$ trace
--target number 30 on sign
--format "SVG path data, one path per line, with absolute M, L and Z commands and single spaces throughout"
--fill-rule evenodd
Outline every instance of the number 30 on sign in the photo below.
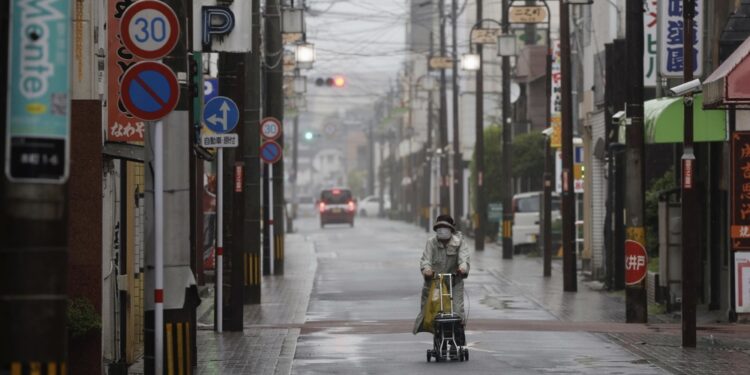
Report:
M 173 10 L 165 3 L 151 0 L 137 1 L 126 9 L 120 24 L 123 43 L 132 53 L 141 58 L 154 60 L 159 59 L 169 54 L 176 44 L 180 33 L 178 18 Z

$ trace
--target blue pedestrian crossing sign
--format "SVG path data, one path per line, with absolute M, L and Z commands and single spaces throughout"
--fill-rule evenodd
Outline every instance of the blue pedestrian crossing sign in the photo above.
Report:
M 229 98 L 222 96 L 217 96 L 206 103 L 204 107 L 203 116 L 203 123 L 213 132 L 222 134 L 232 131 L 238 123 L 239 119 L 239 109 L 235 102 Z

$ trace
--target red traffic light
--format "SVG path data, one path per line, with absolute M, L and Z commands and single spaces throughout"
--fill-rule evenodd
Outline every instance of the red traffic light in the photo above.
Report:
M 324 78 L 317 78 L 315 81 L 315 85 L 320 87 L 323 86 L 334 87 L 341 88 L 346 86 L 346 80 L 344 76 L 340 75 Z

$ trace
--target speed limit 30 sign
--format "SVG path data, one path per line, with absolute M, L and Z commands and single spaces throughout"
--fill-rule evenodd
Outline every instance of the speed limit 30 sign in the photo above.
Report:
M 136 2 L 127 8 L 120 23 L 120 33 L 124 44 L 132 53 L 141 58 L 153 60 L 159 59 L 169 54 L 176 45 L 180 32 L 178 19 L 174 11 L 165 3 L 152 0 L 145 0 Z
M 275 140 L 281 135 L 282 131 L 282 127 L 281 122 L 277 119 L 273 117 L 267 117 L 262 119 L 260 125 L 260 130 L 262 137 L 266 140 Z

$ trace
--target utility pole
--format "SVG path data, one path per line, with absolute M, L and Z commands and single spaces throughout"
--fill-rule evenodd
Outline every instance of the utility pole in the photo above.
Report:
M 633 122 L 627 127 L 626 174 L 626 240 L 636 242 L 645 247 L 644 208 L 644 173 L 643 76 L 643 2 L 639 0 L 627 0 L 626 16 L 627 70 L 629 75 L 626 104 L 626 111 L 628 119 Z M 640 283 L 626 286 L 626 323 L 647 323 L 647 309 L 646 278 Z
M 695 202 L 699 199 L 695 186 L 697 175 L 696 160 L 693 147 L 693 94 L 689 93 L 684 96 L 684 134 L 682 162 L 682 182 L 681 186 L 682 202 L 682 244 L 683 248 L 682 265 L 683 294 L 682 299 L 682 347 L 696 347 L 696 303 L 698 266 L 700 257 L 698 246 L 698 227 L 696 219 L 698 215 L 698 210 Z M 696 4 L 695 0 L 683 0 L 683 18 L 684 82 L 692 82 L 694 66 L 693 31 Z
M 476 209 L 475 250 L 484 250 L 485 244 L 485 235 L 487 216 L 487 207 L 483 181 L 485 168 L 484 163 L 484 108 L 483 103 L 484 99 L 483 70 L 483 44 L 479 43 L 476 46 L 480 61 L 479 68 L 476 73 L 476 109 L 475 118 L 476 134 L 475 155 L 476 177 Z M 477 14 L 476 18 L 478 23 L 483 19 L 483 0 L 477 0 Z
M 577 291 L 577 274 L 575 236 L 575 199 L 573 173 L 573 134 L 572 101 L 571 58 L 569 12 L 569 4 L 563 1 L 560 5 L 561 72 L 562 118 L 562 231 L 563 253 L 563 284 L 564 291 Z
M 283 125 L 284 105 L 283 80 L 283 48 L 281 36 L 281 8 L 278 0 L 267 0 L 266 4 L 265 31 L 265 78 L 266 90 L 265 115 L 279 120 Z M 272 268 L 274 275 L 284 275 L 284 230 L 285 224 L 284 219 L 284 158 L 271 166 L 272 172 L 268 175 L 272 182 L 273 207 L 269 208 L 273 210 L 273 221 L 269 223 L 270 234 L 270 240 L 273 241 L 271 259 L 273 263 Z M 276 140 L 283 150 L 283 136 Z
M 244 242 L 243 264 L 244 288 L 243 303 L 254 304 L 261 304 L 261 187 L 260 140 L 259 124 L 261 117 L 261 18 L 259 1 L 253 1 L 251 5 L 252 34 L 251 38 L 251 53 L 244 55 L 245 69 L 243 73 L 245 97 L 241 119 L 240 140 L 242 147 L 242 162 L 244 162 L 244 179 L 242 183 L 245 209 L 245 214 L 243 218 Z
M 552 132 L 546 135 L 544 154 L 543 195 L 543 220 L 542 224 L 543 232 L 543 277 L 551 277 L 552 244 L 551 235 L 551 201 L 552 191 L 554 162 L 551 142 L 552 138 Z M 546 115 L 547 129 L 552 130 L 552 105 L 551 101 L 552 93 L 552 62 L 551 19 L 552 16 L 546 1 L 543 1 L 547 10 L 547 28 L 546 33 L 547 43 L 546 47 L 547 49 L 545 69 Z
M 511 111 L 510 94 L 510 56 L 502 56 L 502 63 L 502 134 L 503 139 L 502 156 L 504 178 L 503 195 L 502 245 L 502 255 L 503 259 L 513 259 L 513 250 L 512 227 L 513 222 L 512 201 L 513 183 L 512 178 L 511 149 L 512 145 L 511 140 L 511 124 L 509 120 Z M 509 12 L 509 0 L 502 0 L 502 32 L 507 35 L 510 31 Z
M 367 191 L 367 195 L 374 195 L 375 191 L 375 136 L 374 132 L 375 120 L 370 120 L 367 125 L 368 137 L 368 174 Z
M 446 76 L 444 68 L 440 68 L 440 114 L 439 118 L 440 134 L 439 148 L 437 154 L 440 159 L 440 214 L 450 214 L 450 181 L 448 164 L 449 160 L 447 156 L 448 137 L 447 130 L 447 97 Z M 445 58 L 446 54 L 445 15 L 445 0 L 440 0 L 439 5 L 440 39 L 440 56 Z M 457 63 L 453 60 L 453 64 Z
M 452 100 L 453 136 L 453 180 L 454 192 L 453 197 L 454 201 L 453 216 L 456 223 L 460 225 L 463 214 L 463 160 L 461 151 L 460 136 L 459 111 L 458 59 L 457 50 L 457 0 L 452 0 L 452 58 L 453 62 L 452 67 Z
M 51 366 L 63 370 L 67 365 L 67 339 L 66 320 L 67 312 L 68 226 L 67 179 L 58 184 L 10 182 L 4 171 L 0 176 L 0 264 L 3 270 L 0 274 L 0 367 L 0 373 L 15 374 L 27 373 L 34 362 L 43 363 L 46 371 Z M 0 160 L 6 163 L 6 138 L 10 129 L 7 104 L 8 64 L 8 52 L 11 48 L 8 36 L 10 24 L 8 7 L 16 5 L 17 1 L 3 1 L 0 6 Z M 70 11 L 68 10 L 58 25 L 70 31 Z M 65 46 L 67 55 L 56 55 L 66 58 L 69 65 L 72 61 L 69 43 Z M 49 24 L 50 29 L 56 30 L 57 24 Z M 48 78 L 60 80 L 59 74 Z M 71 107 L 67 105 L 68 116 Z M 69 86 L 67 94 L 71 94 Z
M 298 196 L 297 191 L 298 187 L 297 182 L 298 171 L 299 143 L 299 106 L 297 102 L 297 107 L 293 122 L 292 139 L 293 144 L 292 153 L 292 169 L 290 178 L 292 185 L 292 212 L 291 214 L 293 219 L 297 219 L 298 209 Z M 300 76 L 299 68 L 295 68 L 295 80 Z M 290 221 L 290 226 L 289 231 L 293 232 Z

